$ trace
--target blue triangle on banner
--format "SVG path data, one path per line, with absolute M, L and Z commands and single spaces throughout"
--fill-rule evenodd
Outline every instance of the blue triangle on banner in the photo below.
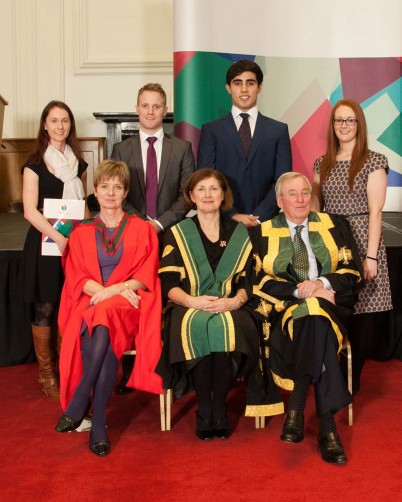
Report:
M 242 60 L 247 60 L 254 61 L 254 60 L 256 57 L 256 55 L 238 54 L 224 53 L 220 53 L 218 52 L 219 55 L 234 62 L 236 62 Z

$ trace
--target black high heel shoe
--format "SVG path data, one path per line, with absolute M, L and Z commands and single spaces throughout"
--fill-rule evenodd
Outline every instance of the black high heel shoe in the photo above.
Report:
M 97 443 L 92 443 L 90 442 L 89 446 L 91 451 L 98 456 L 106 456 L 110 452 L 111 446 L 109 440 L 104 440 L 106 441 L 95 442 Z
M 55 427 L 55 431 L 63 433 L 65 432 L 69 432 L 76 429 L 81 424 L 82 420 L 77 421 L 71 418 L 64 414 L 58 419 L 58 421 Z
M 99 441 L 94 441 L 92 438 L 92 434 L 90 434 L 89 445 L 90 451 L 96 455 L 99 456 L 106 456 L 110 452 L 111 446 L 108 438 L 105 432 L 104 438 Z
M 214 434 L 212 424 L 209 420 L 205 419 L 197 413 L 196 414 L 196 433 L 197 437 L 203 441 L 210 441 L 214 438 Z
M 80 420 L 76 421 L 65 414 L 59 417 L 58 421 L 55 427 L 55 430 L 62 433 L 69 432 L 78 428 L 81 424 L 84 418 L 88 415 L 92 405 L 91 399 L 89 398 L 88 403 L 83 416 Z

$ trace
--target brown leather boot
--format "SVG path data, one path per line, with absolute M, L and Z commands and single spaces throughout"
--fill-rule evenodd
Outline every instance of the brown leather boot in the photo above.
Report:
M 33 339 L 36 357 L 39 365 L 39 377 L 38 381 L 42 384 L 42 390 L 48 397 L 56 399 L 60 397 L 57 379 L 54 372 L 52 357 L 51 338 L 52 327 L 37 326 L 33 325 L 32 326 Z

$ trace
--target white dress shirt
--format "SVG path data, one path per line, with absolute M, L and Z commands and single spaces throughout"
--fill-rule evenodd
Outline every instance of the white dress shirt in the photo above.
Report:
M 331 285 L 328 279 L 324 277 L 318 275 L 318 270 L 316 258 L 314 254 L 309 240 L 308 225 L 308 217 L 303 223 L 302 222 L 303 227 L 301 231 L 301 237 L 306 246 L 308 254 L 309 268 L 309 280 L 313 281 L 317 279 L 321 280 L 325 289 L 330 290 L 332 289 Z M 290 231 L 292 242 L 296 233 L 295 227 L 299 225 L 292 222 L 286 219 Z M 296 289 L 293 295 L 298 298 L 298 290 Z
M 147 153 L 148 149 L 150 145 L 146 139 L 150 137 L 155 137 L 158 139 L 153 144 L 156 153 L 157 163 L 157 175 L 159 181 L 159 174 L 161 162 L 162 150 L 164 132 L 162 127 L 159 131 L 152 135 L 147 134 L 140 129 L 139 133 L 141 148 L 142 157 L 144 172 L 144 182 L 146 185 L 146 175 Z M 156 218 L 154 220 L 163 231 L 164 229 L 162 225 Z M 148 215 L 147 218 L 151 220 L 151 219 Z
M 145 133 L 140 129 L 139 133 L 141 148 L 143 165 L 144 169 L 144 182 L 146 182 L 146 175 L 147 153 L 148 147 L 150 146 L 146 138 L 152 137 L 156 137 L 158 139 L 153 143 L 156 154 L 157 162 L 157 168 L 158 180 L 159 178 L 159 173 L 161 161 L 162 149 L 164 133 L 162 128 L 153 135 L 149 135 Z
M 237 128 L 237 130 L 239 130 L 241 123 L 242 125 L 243 119 L 240 115 L 242 113 L 248 113 L 249 115 L 249 119 L 248 119 L 250 127 L 251 132 L 251 136 L 253 137 L 256 125 L 257 118 L 258 114 L 258 110 L 257 106 L 254 107 L 246 112 L 244 112 L 238 108 L 234 106 L 232 106 L 232 108 L 231 112 Z

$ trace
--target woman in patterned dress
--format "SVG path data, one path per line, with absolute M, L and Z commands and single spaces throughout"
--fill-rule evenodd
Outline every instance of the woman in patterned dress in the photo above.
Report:
M 385 247 L 382 234 L 382 210 L 385 202 L 387 185 L 388 161 L 384 155 L 368 149 L 366 120 L 362 109 L 359 104 L 350 99 L 342 99 L 335 104 L 331 114 L 328 128 L 326 154 L 315 161 L 314 165 L 313 192 L 313 209 L 345 216 L 349 220 L 358 247 L 364 270 L 365 287 L 361 290 L 349 328 L 349 339 L 352 347 L 353 359 L 353 390 L 354 394 L 360 389 L 360 377 L 365 361 L 369 354 L 376 329 L 380 329 L 383 312 L 391 310 L 392 306 Z

